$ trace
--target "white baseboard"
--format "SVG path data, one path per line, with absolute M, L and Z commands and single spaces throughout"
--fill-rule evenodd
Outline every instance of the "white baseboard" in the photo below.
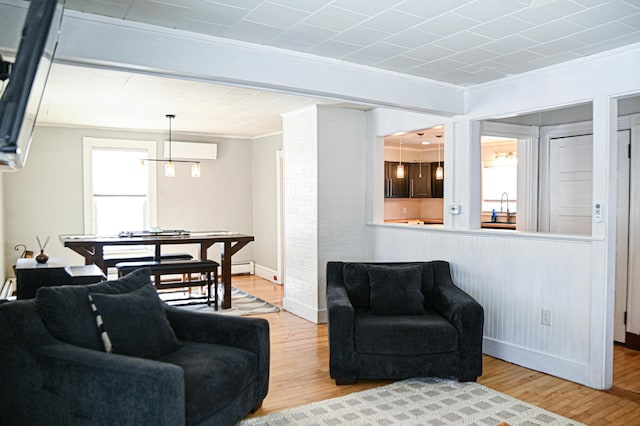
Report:
M 591 387 L 595 387 L 589 381 L 590 376 L 588 364 L 575 361 L 536 351 L 508 343 L 485 337 L 483 340 L 483 352 L 487 355 L 531 369 Z
M 253 275 L 255 270 L 253 261 L 245 261 L 247 262 L 242 262 L 232 263 L 232 275 L 235 274 L 248 274 Z M 219 276 L 221 276 L 221 266 L 219 269 Z
M 277 271 L 271 269 L 261 265 L 255 264 L 255 275 L 256 275 L 275 284 L 282 285 L 282 280 Z
M 308 305 L 291 299 L 292 298 L 283 297 L 283 308 L 287 311 L 316 324 L 325 323 L 328 321 L 328 318 L 326 309 L 318 310 L 318 309 Z

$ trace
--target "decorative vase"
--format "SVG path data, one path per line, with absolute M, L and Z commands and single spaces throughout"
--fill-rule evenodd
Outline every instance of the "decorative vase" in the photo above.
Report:
M 37 263 L 44 264 L 48 262 L 49 257 L 42 249 L 40 252 L 35 258 L 37 262 Z

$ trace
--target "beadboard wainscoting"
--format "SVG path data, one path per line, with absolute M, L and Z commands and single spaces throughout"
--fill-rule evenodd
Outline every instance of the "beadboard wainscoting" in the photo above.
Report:
M 596 388 L 591 379 L 592 347 L 591 337 L 592 309 L 592 273 L 590 263 L 593 242 L 592 238 L 525 234 L 506 234 L 502 231 L 457 231 L 393 225 L 369 225 L 368 230 L 368 258 L 375 261 L 445 260 L 450 262 L 455 283 L 482 304 L 485 310 L 484 341 L 483 350 L 486 354 Z M 542 325 L 542 309 L 550 312 L 550 325 Z

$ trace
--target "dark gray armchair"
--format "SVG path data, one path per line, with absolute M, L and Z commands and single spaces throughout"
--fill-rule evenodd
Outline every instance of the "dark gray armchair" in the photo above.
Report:
M 269 376 L 269 326 L 266 320 L 233 317 L 194 312 L 169 306 L 161 302 L 150 283 L 149 270 L 138 270 L 119 280 L 84 286 L 45 287 L 39 290 L 36 299 L 3 303 L 0 307 L 0 424 L 13 425 L 232 425 L 260 406 L 267 393 Z M 87 301 L 89 294 L 96 310 Z M 98 328 L 98 314 L 103 322 Z
M 352 384 L 358 379 L 400 379 L 412 377 L 454 377 L 462 381 L 475 381 L 482 373 L 483 309 L 473 298 L 454 285 L 451 278 L 449 264 L 444 261 L 402 263 L 361 263 L 327 262 L 327 302 L 329 329 L 330 374 L 337 384 Z

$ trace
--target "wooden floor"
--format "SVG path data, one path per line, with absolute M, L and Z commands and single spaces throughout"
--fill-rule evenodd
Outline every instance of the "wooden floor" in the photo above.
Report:
M 355 385 L 339 386 L 330 378 L 326 324 L 317 325 L 282 310 L 283 287 L 253 276 L 235 276 L 232 283 L 236 287 L 281 307 L 281 312 L 261 316 L 269 321 L 271 333 L 271 373 L 269 391 L 261 409 L 252 416 L 257 416 L 390 383 L 389 381 L 358 381 Z M 599 391 L 496 359 L 484 355 L 483 376 L 477 381 L 490 388 L 564 416 L 591 425 L 640 425 L 640 352 L 616 345 L 614 349 L 614 387 L 608 391 Z

